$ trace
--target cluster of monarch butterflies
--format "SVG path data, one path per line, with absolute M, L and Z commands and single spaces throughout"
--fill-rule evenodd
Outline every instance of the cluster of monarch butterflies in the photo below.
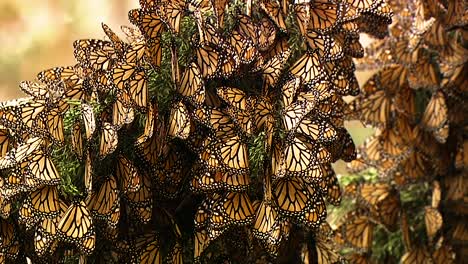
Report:
M 359 33 L 364 32 L 380 37 L 386 36 L 387 25 L 391 23 L 392 12 L 385 0 L 244 1 L 173 0 L 140 0 L 141 8 L 128 12 L 132 27 L 122 26 L 127 42 L 105 24 L 101 26 L 108 39 L 84 39 L 73 42 L 76 65 L 44 70 L 37 75 L 37 81 L 23 81 L 19 87 L 28 97 L 0 104 L 0 188 L 1 221 L 0 257 L 2 261 L 18 263 L 28 258 L 38 263 L 55 263 L 71 257 L 90 258 L 99 263 L 120 263 L 251 262 L 271 261 L 282 255 L 281 246 L 299 236 L 313 238 L 300 246 L 303 262 L 316 258 L 321 263 L 334 263 L 342 260 L 330 243 L 331 230 L 325 220 L 327 203 L 338 205 L 341 199 L 341 190 L 331 164 L 339 159 L 350 161 L 356 157 L 355 145 L 343 126 L 345 101 L 341 97 L 359 94 L 353 59 L 363 57 L 364 50 L 359 42 Z M 167 105 L 161 105 L 162 90 L 150 91 L 152 86 L 164 86 L 150 81 L 166 74 L 170 95 Z
M 468 122 L 467 94 L 468 40 L 468 9 L 465 1 L 397 1 L 390 3 L 395 13 L 394 22 L 389 29 L 389 36 L 374 42 L 367 48 L 365 57 L 358 60 L 361 67 L 378 71 L 363 85 L 360 95 L 351 102 L 347 111 L 349 119 L 357 119 L 376 128 L 376 132 L 358 149 L 358 158 L 348 164 L 348 168 L 353 174 L 371 167 L 377 169 L 378 180 L 353 183 L 345 186 L 345 193 L 358 204 L 343 220 L 336 233 L 336 241 L 345 247 L 354 248 L 348 258 L 360 263 L 372 263 L 372 248 L 383 246 L 374 240 L 375 230 L 382 227 L 390 233 L 400 231 L 404 252 L 399 256 L 392 256 L 386 261 L 400 261 L 404 263 L 459 263 L 466 257 L 467 226 L 466 221 L 467 211 L 461 207 L 468 197 L 467 187 Z M 427 191 L 417 198 L 422 202 L 417 209 L 401 193 L 410 193 L 418 186 L 426 186 Z M 418 229 L 422 225 L 425 229 Z

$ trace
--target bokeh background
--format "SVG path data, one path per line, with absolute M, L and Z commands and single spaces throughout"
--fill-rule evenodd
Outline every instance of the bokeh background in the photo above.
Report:
M 38 72 L 44 69 L 56 66 L 69 65 L 74 64 L 72 43 L 74 39 L 85 38 L 103 38 L 104 34 L 99 23 L 104 22 L 117 31 L 122 24 L 128 24 L 127 13 L 129 9 L 138 7 L 138 0 L 82 0 L 78 1 L 62 0 L 36 0 L 32 1 L 0 0 L 0 101 L 16 98 L 22 96 L 17 84 L 22 80 L 33 80 Z
M 104 38 L 105 35 L 101 27 L 101 22 L 105 22 L 113 29 L 118 32 L 120 25 L 129 25 L 127 17 L 128 10 L 139 7 L 138 0 L 82 0 L 78 1 L 62 0 L 38 0 L 32 1 L 0 0 L 0 101 L 10 100 L 22 96 L 18 86 L 19 82 L 23 80 L 34 80 L 38 71 L 57 66 L 64 66 L 74 64 L 72 44 L 74 40 L 84 38 Z M 364 127 L 358 122 L 352 122 L 347 125 L 350 130 L 356 144 L 360 144 L 373 130 Z M 358 79 L 361 84 L 370 77 L 371 72 L 357 72 Z M 338 163 L 336 167 L 339 173 L 344 173 L 344 163 Z M 364 45 L 370 42 L 364 35 L 361 39 Z

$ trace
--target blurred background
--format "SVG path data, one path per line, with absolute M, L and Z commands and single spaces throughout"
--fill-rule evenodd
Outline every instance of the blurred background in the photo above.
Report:
M 76 39 L 85 38 L 105 38 L 100 23 L 104 22 L 115 30 L 119 30 L 120 25 L 129 23 L 127 19 L 127 13 L 129 9 L 138 7 L 138 0 L 82 0 L 78 1 L 60 0 L 38 0 L 32 1 L 0 0 L 0 101 L 8 100 L 22 96 L 17 84 L 23 80 L 33 80 L 39 71 L 56 66 L 70 65 L 74 63 L 72 42 Z
M 23 80 L 34 80 L 38 71 L 57 66 L 73 65 L 74 61 L 72 44 L 74 40 L 85 38 L 105 38 L 100 23 L 104 22 L 116 31 L 120 31 L 120 25 L 128 25 L 127 13 L 130 9 L 139 7 L 138 0 L 83 0 L 79 1 L 59 0 L 40 0 L 32 1 L 0 0 L 0 101 L 10 100 L 22 96 L 18 86 L 19 82 Z M 361 143 L 373 130 L 364 128 L 358 121 L 347 124 L 357 145 Z M 370 77 L 371 72 L 358 72 L 357 77 L 361 84 Z M 337 163 L 338 172 L 344 172 L 344 163 Z M 363 44 L 367 44 L 369 40 L 364 35 L 362 39 Z

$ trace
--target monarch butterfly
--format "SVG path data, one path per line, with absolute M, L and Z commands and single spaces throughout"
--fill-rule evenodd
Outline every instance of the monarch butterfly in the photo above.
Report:
M 206 78 L 210 78 L 215 76 L 221 64 L 222 57 L 220 53 L 213 48 L 209 46 L 204 45 L 200 45 L 196 50 L 197 58 L 197 62 L 201 72 L 202 76 Z
M 199 153 L 204 149 L 204 145 L 203 145 L 205 140 L 211 132 L 209 128 L 198 122 L 193 122 L 192 126 L 191 124 L 191 129 L 190 134 L 186 142 L 187 147 L 193 152 L 195 153 Z
M 350 263 L 361 264 L 371 264 L 372 262 L 369 255 L 364 253 L 365 254 L 354 253 L 353 254 L 346 256 L 346 261 L 347 259 Z
M 46 116 L 51 106 L 50 104 L 43 100 L 30 100 L 32 101 L 22 103 L 11 109 L 6 108 L 5 111 L 7 122 L 3 123 L 7 126 L 12 128 L 24 126 L 24 129 L 30 132 L 37 131 L 37 127 L 43 127 L 42 122 L 44 122 Z M 8 121 L 14 121 L 18 120 L 18 123 L 11 123 Z M 6 113 L 12 109 L 12 113 Z M 10 117 L 7 115 L 13 115 Z
M 118 56 L 117 58 L 116 52 L 112 46 L 110 47 L 103 47 L 103 49 L 101 49 L 91 50 L 86 58 L 86 64 L 87 62 L 90 66 L 91 67 L 82 66 L 86 69 L 90 68 L 89 69 L 94 72 L 97 71 L 103 71 L 105 72 L 110 70 L 116 65 L 118 61 Z
M 409 183 L 421 181 L 431 170 L 432 166 L 430 166 L 426 157 L 421 153 L 417 151 L 412 151 L 406 159 L 402 161 L 399 168 L 400 172 L 396 177 L 396 182 L 401 185 Z
M 131 23 L 137 26 L 143 35 L 146 42 L 146 57 L 151 65 L 157 69 L 161 66 L 162 53 L 162 49 L 160 39 L 161 34 L 164 29 L 160 16 L 153 12 L 151 12 L 141 9 L 134 9 L 130 10 L 128 15 Z
M 107 225 L 115 228 L 120 218 L 120 200 L 119 191 L 117 185 L 117 181 L 113 175 L 109 175 L 103 182 L 100 187 L 96 195 L 92 196 L 89 203 L 90 203 L 89 209 L 92 215 L 97 219 L 101 219 L 106 221 Z
M 142 252 L 139 259 L 139 262 L 148 264 L 153 263 L 163 263 L 162 260 L 162 255 L 160 251 L 160 243 L 158 239 L 154 239 L 153 241 L 148 243 L 149 244 L 144 245 L 139 249 L 143 251 Z
M 80 70 L 78 64 L 73 66 L 57 67 L 48 69 L 40 72 L 37 75 L 38 80 L 45 84 L 49 87 L 49 97 L 58 99 L 63 93 L 66 98 L 80 100 L 84 98 L 89 89 L 87 81 L 83 79 L 83 74 L 80 74 Z
M 240 170 L 239 173 L 242 171 L 248 170 L 249 166 L 249 162 L 247 144 L 243 143 L 239 136 L 234 136 L 226 139 L 221 139 L 216 145 L 217 150 L 218 148 L 219 154 L 219 158 L 222 163 L 226 166 L 231 169 Z
M 57 236 L 57 224 L 60 219 L 60 217 L 64 214 L 68 207 L 62 200 L 59 200 L 60 211 L 58 216 L 54 218 L 48 218 L 46 217 L 41 219 L 39 225 L 36 226 L 34 242 L 34 247 L 36 252 L 39 256 L 43 256 L 47 252 L 54 252 L 58 245 Z
M 313 113 L 320 116 L 323 118 L 328 118 L 334 126 L 343 126 L 343 113 L 341 109 L 343 108 L 345 103 L 342 97 L 335 93 L 334 95 L 332 92 L 331 96 L 319 102 L 318 103 Z
M 133 192 L 128 192 L 124 195 L 126 199 L 129 203 L 131 215 L 137 220 L 142 223 L 147 223 L 152 220 L 153 202 L 152 196 L 153 198 L 152 186 L 150 176 L 146 173 L 141 173 L 140 187 L 137 191 Z
M 327 214 L 326 207 L 325 203 L 321 197 L 315 197 L 315 198 L 312 202 L 308 201 L 311 203 L 308 207 L 303 213 L 300 217 L 299 220 L 303 224 L 308 227 L 314 229 L 318 228 L 320 224 L 324 221 L 325 221 Z
M 222 185 L 221 181 L 222 173 L 210 169 L 205 167 L 203 163 L 196 163 L 192 168 L 191 172 L 194 176 L 190 184 L 191 191 L 197 192 L 216 191 L 222 190 Z
M 229 42 L 233 48 L 235 53 L 239 59 L 240 63 L 247 64 L 251 63 L 256 58 L 258 54 L 258 50 L 257 49 L 254 45 L 253 41 L 243 36 L 239 31 L 236 30 L 232 30 Z
M 300 122 L 297 127 L 297 132 L 302 134 L 307 137 L 317 142 L 330 142 L 334 141 L 337 137 L 339 133 L 332 124 L 327 121 L 329 120 L 319 118 L 317 119 L 313 119 L 308 117 L 304 117 Z
M 123 92 L 127 92 L 130 99 L 135 105 L 135 106 L 140 108 L 145 109 L 147 105 L 147 98 L 148 94 L 147 87 L 147 78 L 145 72 L 141 69 L 135 65 L 129 64 L 123 64 L 114 68 L 113 71 L 112 78 L 115 85 Z
M 135 110 L 126 103 L 130 101 L 129 95 L 125 92 L 118 92 L 115 101 L 112 106 L 112 124 L 119 130 L 123 125 L 132 123 L 135 117 Z
M 208 246 L 210 242 L 210 239 L 209 239 L 207 230 L 203 229 L 202 230 L 198 230 L 194 232 L 194 258 L 195 260 L 199 260 L 201 256 L 204 251 Z
M 102 28 L 107 36 L 111 41 L 115 51 L 116 51 L 119 56 L 119 58 L 123 58 L 123 55 L 127 48 L 128 48 L 128 44 L 122 41 L 114 31 L 106 24 L 102 22 L 101 24 Z
M 277 179 L 273 181 L 272 186 L 273 191 L 272 193 L 274 202 L 278 209 L 280 213 L 286 216 L 300 216 L 304 210 L 306 210 L 309 203 L 313 202 L 315 193 L 314 189 L 306 184 L 302 178 L 298 177 L 283 177 Z
M 327 202 L 333 205 L 339 205 L 341 201 L 341 189 L 338 182 L 338 179 L 333 169 L 328 166 L 323 166 L 327 168 L 326 169 L 325 173 L 322 175 L 323 179 L 320 179 L 319 185 L 325 198 Z
M 89 141 L 94 133 L 96 128 L 96 123 L 94 114 L 93 109 L 91 106 L 85 103 L 81 103 L 81 110 L 85 128 L 85 137 L 87 141 Z
M 282 123 L 284 127 L 287 131 L 293 131 L 299 126 L 300 122 L 304 119 L 306 115 L 310 113 L 314 106 L 314 104 L 307 102 L 299 102 L 299 101 L 290 105 L 284 109 L 282 114 L 283 118 Z
M 432 257 L 435 263 L 439 264 L 440 263 L 455 263 L 456 256 L 455 253 L 450 245 L 446 244 L 444 244 L 437 248 L 432 252 Z
M 370 137 L 368 138 L 367 138 L 362 148 L 360 153 L 361 153 L 364 160 L 372 164 L 374 164 L 378 162 L 383 158 L 381 155 L 381 149 L 380 142 L 378 138 L 379 137 Z
M 222 169 L 221 161 L 219 159 L 219 155 L 220 154 L 216 153 L 216 149 L 213 147 L 214 143 L 211 143 L 208 138 L 206 139 L 205 139 L 203 144 L 207 146 L 199 153 L 199 157 L 203 164 L 209 167 L 210 168 L 219 170 Z
M 182 76 L 180 84 L 177 88 L 177 91 L 183 96 L 188 98 L 192 102 L 196 105 L 202 105 L 205 101 L 204 82 L 201 74 L 200 69 L 196 63 L 192 62 L 185 70 Z
M 317 263 L 321 264 L 334 263 L 341 263 L 339 262 L 343 260 L 342 259 L 339 253 L 335 250 L 333 245 L 332 242 L 326 239 L 320 237 L 316 237 L 314 242 L 317 256 Z
M 374 9 L 373 8 L 372 14 L 377 16 L 377 20 L 379 20 L 379 19 L 385 23 L 389 24 L 391 23 L 391 19 L 393 15 L 392 9 L 389 4 L 384 1 L 381 2 L 380 1 Z
M 258 207 L 255 220 L 254 221 L 253 233 L 263 244 L 268 253 L 274 256 L 278 255 L 278 250 L 281 242 L 289 235 L 289 223 L 281 218 L 272 206 L 267 204 L 266 201 L 262 201 Z
M 125 34 L 127 39 L 130 43 L 132 46 L 134 43 L 138 43 L 146 41 L 141 31 L 138 27 L 135 27 L 123 25 L 121 27 L 122 32 Z
M 380 1 L 364 0 L 347 0 L 346 2 L 350 5 L 361 10 L 362 11 L 370 11 L 374 9 L 375 7 L 379 2 Z
M 117 179 L 119 182 L 123 193 L 131 192 L 135 192 L 139 190 L 141 186 L 142 181 L 141 176 L 135 165 L 126 157 L 121 154 L 119 154 L 117 158 L 117 162 L 116 175 Z
M 180 22 L 184 14 L 185 8 L 186 10 L 185 4 L 183 0 L 179 0 L 175 1 L 169 1 L 159 6 L 158 15 L 159 13 L 162 20 L 166 25 L 174 34 L 178 34 L 180 30 Z
M 174 137 L 178 137 L 182 139 L 186 139 L 189 135 L 190 131 L 190 125 L 191 125 L 188 111 L 184 104 L 180 101 L 174 104 L 171 109 L 170 117 L 169 122 L 168 135 Z
M 249 197 L 246 192 L 227 192 L 222 198 L 214 202 L 212 210 L 214 210 L 213 214 L 219 210 L 222 212 L 218 212 L 223 215 L 228 223 L 233 223 L 237 225 L 249 225 L 253 221 L 254 213 L 253 207 Z
M 431 206 L 426 206 L 425 209 L 424 219 L 425 219 L 426 232 L 430 240 L 432 240 L 437 232 L 441 229 L 443 223 L 443 219 L 441 213 L 435 208 L 429 207 Z
M 101 140 L 99 144 L 99 157 L 102 159 L 106 157 L 108 155 L 114 152 L 117 148 L 118 142 L 119 144 L 119 139 L 117 133 L 117 128 L 111 124 L 107 122 L 102 123 Z
M 84 173 L 84 183 L 85 189 L 88 195 L 88 196 L 92 194 L 93 190 L 93 165 L 89 149 L 86 154 Z
M 255 99 L 249 97 L 241 90 L 236 88 L 228 87 L 221 87 L 216 90 L 221 99 L 225 101 L 229 106 L 226 111 L 237 125 L 241 127 L 243 131 L 249 135 L 251 135 L 253 131 L 253 126 L 251 118 L 252 112 L 255 108 L 253 104 L 254 104 Z M 263 121 L 261 120 L 255 120 L 254 122 L 260 125 L 262 125 L 258 123 Z M 262 117 L 265 114 L 261 114 Z
M 392 189 L 386 184 L 380 183 L 375 184 L 366 184 L 362 185 L 360 191 L 360 195 L 368 206 L 371 211 L 371 213 L 376 215 L 380 220 L 382 224 L 386 226 L 390 230 L 395 230 L 397 226 L 398 219 L 401 206 L 400 205 L 399 193 Z
M 366 183 L 360 186 L 360 194 L 363 199 L 367 203 L 371 206 L 373 206 L 378 207 L 382 201 L 383 202 L 388 197 L 392 195 L 392 189 L 390 185 L 386 183 L 378 183 L 368 184 Z
M 58 192 L 55 186 L 45 186 L 30 193 L 30 196 L 26 199 L 26 203 L 31 203 L 31 209 L 33 210 L 33 214 L 44 217 L 56 217 L 60 212 L 60 205 L 58 197 Z
M 313 30 L 319 30 L 317 31 L 327 32 L 336 26 L 338 21 L 341 19 L 343 6 L 341 4 L 328 2 L 327 0 L 321 0 L 315 1 L 310 3 L 310 20 L 308 24 L 309 28 Z
M 75 243 L 82 252 L 86 254 L 90 254 L 94 250 L 95 244 L 95 234 L 93 220 L 87 208 L 86 209 L 86 204 L 82 201 L 78 202 L 74 201 L 68 208 L 60 220 L 57 225 L 58 234 L 60 238 L 71 243 Z
M 237 17 L 237 26 L 236 28 L 240 34 L 249 40 L 253 42 L 254 46 L 258 46 L 258 36 L 259 32 L 258 31 L 258 27 L 257 27 L 249 16 L 243 14 L 239 14 Z
M 343 51 L 344 48 L 342 44 L 337 41 L 332 37 L 328 35 L 325 35 L 313 30 L 308 30 L 305 36 L 308 46 L 312 51 L 318 53 L 319 58 L 323 58 L 326 60 L 336 60 L 341 59 L 344 54 Z
M 345 39 L 344 50 L 345 54 L 350 56 L 354 58 L 360 58 L 364 57 L 364 49 L 362 45 L 359 41 L 358 39 L 352 38 L 348 38 L 350 39 Z
M 351 136 L 345 128 L 341 127 L 337 129 L 338 131 L 339 140 L 341 148 L 331 147 L 328 148 L 332 154 L 332 160 L 342 159 L 346 162 L 349 162 L 355 159 L 357 154 L 355 145 L 353 140 Z
M 368 165 L 368 164 L 364 159 L 361 154 L 362 153 L 358 153 L 355 160 L 352 161 L 347 163 L 346 168 L 350 173 L 357 173 L 367 169 Z
M 26 227 L 26 230 L 31 230 L 36 226 L 38 221 L 39 221 L 39 218 L 33 210 L 32 207 L 31 202 L 26 199 L 22 204 L 18 211 L 18 222 Z
M 141 65 L 146 52 L 146 42 L 143 40 L 139 40 L 132 43 L 131 44 L 124 54 L 125 60 L 126 63 L 130 64 L 134 64 Z
M 379 126 L 387 124 L 391 122 L 392 118 L 392 104 L 391 99 L 384 90 L 379 90 L 374 93 L 369 95 L 366 99 L 361 99 L 361 104 L 359 108 L 359 112 L 362 119 L 367 123 Z
M 284 52 L 278 55 L 274 56 L 270 59 L 268 60 L 259 67 L 260 72 L 261 71 L 264 82 L 265 87 L 271 86 L 271 87 L 275 86 L 284 67 L 286 62 L 290 55 L 290 50 L 288 47 Z
M 372 244 L 373 237 L 374 225 L 366 214 L 362 212 L 354 211 L 347 215 L 346 220 L 339 228 L 344 242 L 356 248 L 364 250 L 368 250 Z
M 113 52 L 112 42 L 108 41 L 96 39 L 80 39 L 82 40 L 77 40 L 73 42 L 74 52 L 75 59 L 80 63 L 78 64 L 85 69 L 89 69 L 98 70 L 91 68 L 91 63 L 90 59 L 91 53 L 98 51 L 107 51 L 102 53 L 107 54 L 106 52 Z
M 199 32 L 199 43 L 202 45 L 209 45 L 213 47 L 217 47 L 222 46 L 222 37 L 218 32 L 215 27 L 209 21 L 205 21 L 200 17 L 196 17 L 197 19 L 197 25 L 200 27 Z
M 43 145 L 44 147 L 45 140 L 41 137 L 33 137 L 28 139 L 27 138 L 26 142 L 18 144 L 17 148 L 11 150 L 7 153 L 5 158 L 9 156 L 13 156 L 15 161 L 18 163 L 22 162 L 26 159 L 31 157 L 31 155 L 41 148 Z
M 147 78 L 145 71 L 141 70 L 138 70 L 130 79 L 128 83 L 128 93 L 130 98 L 133 103 L 137 108 L 146 110 L 148 97 Z
M 290 140 L 288 138 L 284 151 L 284 164 L 286 172 L 290 174 L 302 174 L 307 173 L 313 165 L 326 163 L 330 162 L 331 156 L 329 151 L 324 147 L 319 144 L 314 143 L 309 140 L 305 137 L 299 134 Z
M 263 10 L 282 32 L 287 32 L 285 21 L 285 20 L 281 11 L 281 7 L 277 2 L 267 1 L 262 1 L 261 3 L 260 1 L 260 6 Z
M 157 123 L 153 125 L 153 129 L 152 134 L 150 137 L 144 134 L 138 138 L 136 142 L 135 141 L 135 146 L 137 150 L 137 154 L 151 167 L 153 167 L 157 164 L 159 155 L 160 155 L 162 147 L 161 137 L 164 138 L 164 132 L 161 128 L 161 124 Z
M 332 89 L 330 89 L 330 84 L 334 84 L 327 81 L 320 81 L 320 82 L 312 84 L 307 84 L 303 87 L 305 88 L 302 92 L 298 94 L 297 101 L 308 102 L 314 105 L 321 101 L 323 101 L 328 99 L 333 96 L 332 95 Z
M 419 247 L 415 247 L 408 251 L 402 256 L 400 260 L 402 264 L 423 263 L 433 263 L 431 256 L 424 245 Z
M 225 79 L 228 78 L 238 69 L 239 64 L 238 59 L 232 56 L 226 56 L 221 62 L 220 69 L 217 75 L 218 77 L 225 78 Z
M 34 179 L 43 184 L 54 185 L 60 183 L 60 177 L 58 172 L 51 158 L 48 153 L 38 150 L 28 161 L 27 163 L 29 171 L 34 178 Z
M 400 157 L 406 154 L 409 150 L 409 148 L 401 137 L 399 133 L 394 129 L 384 129 L 379 136 L 379 141 L 381 145 L 381 154 L 383 157 L 396 158 Z
M 195 214 L 194 219 L 195 229 L 197 230 L 201 230 L 207 227 L 209 216 L 210 218 L 210 208 L 212 205 L 213 201 L 210 196 L 207 196 L 199 205 Z
M 20 106 L 23 105 L 28 104 L 31 99 L 31 97 L 27 98 L 23 98 L 0 103 L 0 125 L 4 126 L 8 126 L 10 129 L 14 129 L 18 126 L 17 121 L 19 120 L 20 110 Z
M 4 198 L 3 194 L 2 192 L 2 196 L 0 199 L 0 216 L 5 219 L 9 218 L 9 217 L 11 213 L 12 205 L 12 201 L 10 201 Z M 5 183 L 3 181 L 0 181 L 0 187 L 4 188 Z
M 393 56 L 391 57 L 394 57 L 396 62 L 398 62 L 404 65 L 410 65 L 416 63 L 419 59 L 421 55 L 421 49 L 416 49 L 412 50 L 408 48 L 409 44 L 407 40 L 401 40 L 397 42 L 396 42 L 391 51 Z
M 446 105 L 444 94 L 440 91 L 436 91 L 432 96 L 423 114 L 421 121 L 422 124 L 427 130 L 432 131 L 435 137 L 439 142 L 444 143 L 448 134 L 448 126 L 447 122 L 448 114 L 448 109 Z
M 181 244 L 179 242 L 175 242 L 177 243 L 172 247 L 170 254 L 167 257 L 167 263 L 176 264 L 183 264 L 183 256 L 182 252 L 183 248 Z
M 271 146 L 271 141 L 273 133 L 273 106 L 269 97 L 265 96 L 266 97 L 254 98 L 256 102 L 254 109 L 253 122 L 257 129 L 257 131 L 264 129 L 268 145 Z M 248 135 L 250 133 L 247 131 Z
M 45 124 L 43 129 L 45 130 L 45 134 L 54 142 L 60 144 L 64 143 L 64 124 L 63 117 L 64 115 L 62 110 L 54 108 L 50 110 L 45 120 Z
M 253 227 L 253 233 L 256 237 L 260 239 L 265 240 L 270 237 L 272 237 L 276 227 L 279 227 L 280 218 L 276 210 L 266 201 L 262 201 L 257 209 Z M 276 242 L 278 241 L 273 241 Z
M 263 18 L 260 22 L 259 26 L 256 27 L 260 28 L 256 31 L 258 35 L 257 34 L 258 40 L 258 49 L 261 51 L 266 51 L 275 43 L 276 37 L 276 29 L 269 19 Z
M 73 76 L 75 75 L 74 69 L 73 66 L 68 66 L 64 67 L 56 67 L 47 69 L 42 71 L 37 74 L 37 79 L 41 82 L 48 85 L 55 84 L 59 83 L 59 82 L 67 80 Z
M 218 28 L 223 28 L 224 24 L 224 17 L 227 5 L 229 2 L 229 0 L 223 0 L 219 1 L 211 0 L 211 2 L 215 16 L 217 22 Z
M 294 100 L 298 90 L 300 86 L 300 78 L 289 78 L 291 79 L 285 81 L 282 85 L 281 92 L 281 98 L 283 105 L 284 109 L 285 108 L 292 104 Z
M 2 244 L 0 245 L 0 249 L 6 257 L 6 258 L 11 259 L 16 259 L 16 256 L 17 258 L 19 252 L 18 235 L 15 229 L 15 225 L 9 220 L 1 219 L 0 222 L 0 237 L 2 241 Z
M 191 187 L 194 191 L 201 190 L 205 192 L 208 191 L 213 191 L 225 189 L 231 191 L 239 192 L 247 189 L 250 184 L 250 177 L 247 173 L 242 173 L 224 172 L 211 170 L 207 168 L 202 164 L 196 164 L 192 170 L 194 177 L 191 183 Z
M 40 84 L 35 82 L 27 81 L 22 81 L 19 85 L 20 89 L 27 95 L 31 96 L 36 99 L 43 100 L 57 101 L 64 93 L 64 84 L 62 83 L 52 84 L 54 85 Z
M 303 83 L 312 83 L 317 81 L 324 77 L 324 71 L 320 65 L 320 61 L 317 53 L 315 52 L 307 51 L 290 69 L 291 74 L 301 79 Z
M 354 70 L 353 71 L 345 70 L 341 69 L 332 79 L 331 82 L 331 86 L 334 90 L 337 93 L 341 95 L 346 95 L 357 96 L 360 92 L 359 85 L 357 80 L 353 72 Z
M 294 5 L 294 11 L 295 9 L 297 23 L 299 27 L 300 32 L 302 36 L 306 36 L 309 28 L 310 16 L 310 5 L 307 3 L 300 3 Z
M 239 123 L 232 119 L 230 115 L 221 110 L 217 108 L 204 108 L 200 109 L 196 109 L 195 118 L 202 123 L 208 126 L 215 133 L 217 137 L 227 138 L 235 136 L 235 135 L 242 136 L 240 128 Z
M 231 106 L 237 109 L 244 110 L 251 110 L 253 107 L 251 98 L 246 95 L 245 92 L 237 88 L 229 87 L 221 87 L 217 88 L 217 93 L 220 97 L 222 99 L 226 102 Z
M 383 88 L 388 93 L 392 95 L 396 94 L 403 88 L 408 87 L 408 70 L 404 66 L 397 64 L 392 64 L 385 67 L 381 70 L 379 72 L 376 76 L 375 82 L 381 86 L 377 88 Z

